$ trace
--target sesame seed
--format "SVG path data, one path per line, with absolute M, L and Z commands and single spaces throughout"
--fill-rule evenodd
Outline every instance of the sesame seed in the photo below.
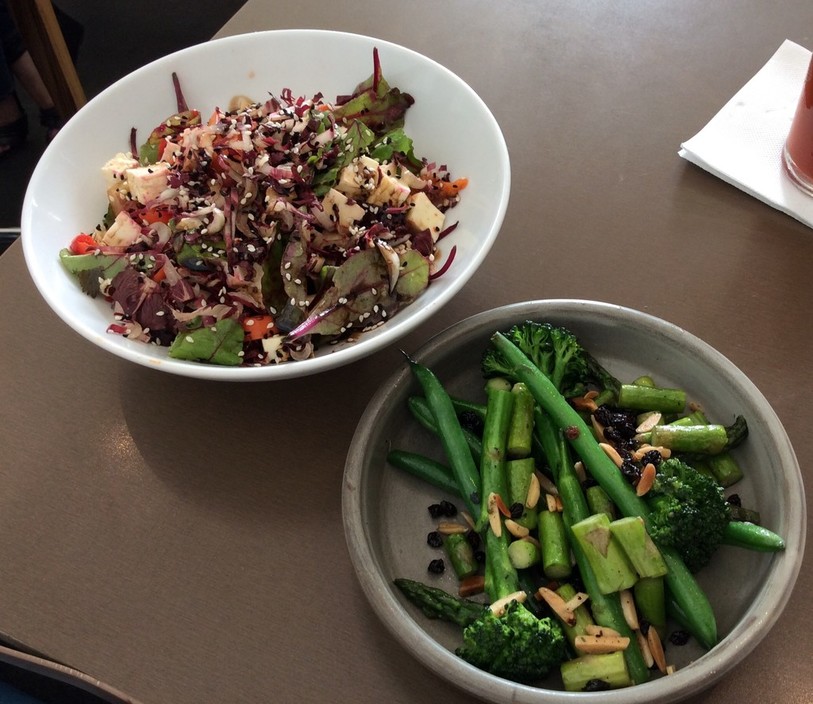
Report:
M 186 342 L 191 343 L 195 342 L 194 341 L 194 338 L 191 336 L 186 336 L 185 338 Z

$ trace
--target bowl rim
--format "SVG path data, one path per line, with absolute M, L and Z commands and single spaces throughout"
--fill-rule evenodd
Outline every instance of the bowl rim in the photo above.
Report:
M 503 133 L 493 113 L 484 101 L 465 80 L 432 58 L 398 43 L 359 33 L 319 29 L 293 28 L 249 32 L 215 39 L 187 47 L 154 60 L 122 77 L 92 98 L 69 122 L 81 119 L 84 112 L 121 90 L 121 86 L 143 74 L 171 64 L 179 59 L 213 51 L 225 51 L 230 47 L 251 42 L 266 42 L 281 37 L 319 41 L 320 37 L 338 37 L 346 41 L 390 50 L 431 67 L 458 86 L 480 110 L 499 161 L 497 167 L 505 174 L 494 197 L 496 205 L 491 221 L 460 275 L 450 278 L 436 298 L 417 307 L 411 316 L 395 316 L 374 335 L 333 347 L 326 345 L 317 356 L 305 360 L 257 367 L 228 367 L 144 354 L 144 344 L 107 334 L 106 329 L 112 319 L 101 321 L 103 328 L 97 329 L 76 319 L 62 304 L 57 294 L 50 289 L 48 278 L 38 267 L 38 249 L 33 224 L 37 187 L 47 183 L 48 156 L 57 153 L 66 137 L 64 129 L 51 142 L 32 173 L 24 199 L 21 217 L 21 238 L 25 262 L 34 284 L 51 309 L 74 331 L 97 346 L 120 357 L 146 367 L 188 377 L 224 381 L 271 381 L 303 377 L 347 365 L 382 350 L 421 325 L 456 296 L 476 272 L 489 253 L 502 227 L 510 198 L 511 182 L 510 156 Z M 398 313 L 409 311 L 420 299 Z
M 374 394 L 360 419 L 350 445 L 345 465 L 342 489 L 342 509 L 345 538 L 357 578 L 368 601 L 384 625 L 407 650 L 432 672 L 460 688 L 488 701 L 524 704 L 569 704 L 573 702 L 612 704 L 643 704 L 654 701 L 678 702 L 707 687 L 733 668 L 758 645 L 778 619 L 790 599 L 803 559 L 806 535 L 806 509 L 803 481 L 797 458 L 786 432 L 774 410 L 750 379 L 727 358 L 707 343 L 680 327 L 653 315 L 615 304 L 580 299 L 545 299 L 509 304 L 475 314 L 454 324 L 432 337 L 412 357 L 430 366 L 459 337 L 487 329 L 495 330 L 495 320 L 506 318 L 543 317 L 546 310 L 578 316 L 587 313 L 614 315 L 628 322 L 653 326 L 658 332 L 706 354 L 714 365 L 719 365 L 756 401 L 767 418 L 769 426 L 767 434 L 774 442 L 792 490 L 787 494 L 785 553 L 776 556 L 777 564 L 741 618 L 715 648 L 678 670 L 672 675 L 628 688 L 597 693 L 570 692 L 534 687 L 516 683 L 491 675 L 463 661 L 431 637 L 404 607 L 387 581 L 366 533 L 363 487 L 366 472 L 366 453 L 373 443 L 371 429 L 387 407 L 389 398 L 411 382 L 409 369 L 405 366 L 391 375 Z

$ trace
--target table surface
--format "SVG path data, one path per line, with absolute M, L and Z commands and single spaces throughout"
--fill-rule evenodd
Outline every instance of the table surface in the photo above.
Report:
M 62 325 L 35 292 L 17 243 L 0 260 L 0 447 L 0 631 L 147 704 L 264 701 L 463 702 L 471 698 L 428 672 L 391 637 L 370 610 L 351 567 L 343 536 L 340 495 L 344 459 L 358 418 L 373 393 L 401 359 L 394 348 L 329 374 L 270 384 L 232 385 L 167 376 L 105 354 Z M 758 0 L 602 2 L 469 0 L 331 3 L 250 0 L 220 35 L 274 28 L 307 27 L 353 31 L 406 45 L 440 62 L 467 81 L 490 107 L 504 131 L 512 161 L 512 196 L 501 235 L 481 269 L 457 298 L 399 345 L 414 350 L 434 334 L 471 314 L 503 304 L 538 298 L 585 298 L 626 305 L 664 318 L 709 342 L 749 376 L 773 406 L 793 443 L 809 488 L 813 485 L 813 435 L 809 432 L 811 381 L 813 231 L 679 158 L 676 151 L 760 68 L 786 38 L 813 47 L 813 4 L 798 0 L 766 6 Z M 722 704 L 765 700 L 802 704 L 813 700 L 813 648 L 808 626 L 813 618 L 813 566 L 804 564 L 791 602 L 774 629 L 740 666 L 691 702 Z M 236 439 L 227 419 L 235 412 L 257 423 Z M 325 407 L 324 399 L 342 399 L 342 409 Z

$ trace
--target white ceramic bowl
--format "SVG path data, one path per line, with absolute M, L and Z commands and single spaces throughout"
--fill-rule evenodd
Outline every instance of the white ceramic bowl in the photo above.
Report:
M 30 181 L 22 211 L 22 239 L 25 258 L 34 282 L 49 305 L 73 329 L 98 346 L 131 361 L 175 374 L 228 381 L 271 380 L 301 376 L 327 370 L 362 358 L 394 342 L 433 315 L 463 287 L 487 256 L 503 221 L 510 192 L 509 156 L 501 131 L 486 105 L 464 81 L 437 63 L 409 49 L 374 38 L 345 33 L 313 30 L 281 30 L 240 35 L 196 45 L 158 60 L 125 77 L 90 101 L 61 131 L 43 155 Z M 460 221 L 456 230 L 444 240 L 448 249 L 455 244 L 458 252 L 452 267 L 426 290 L 417 302 L 401 311 L 379 329 L 365 334 L 355 343 L 326 346 L 312 359 L 264 367 L 228 368 L 170 359 L 165 349 L 132 341 L 105 332 L 113 316 L 107 303 L 86 297 L 58 262 L 58 253 L 77 233 L 94 228 L 108 207 L 100 167 L 117 152 L 129 150 L 130 127 L 136 127 L 142 139 L 162 120 L 177 110 L 170 74 L 177 71 L 187 103 L 204 114 L 241 93 L 259 100 L 289 87 L 296 96 L 323 93 L 329 100 L 347 93 L 372 73 L 373 47 L 378 49 L 384 75 L 390 84 L 413 95 L 415 102 L 406 117 L 406 130 L 414 140 L 416 154 L 448 166 L 455 177 L 466 176 L 470 182 L 458 206 L 450 212 L 449 221 Z
M 413 356 L 431 368 L 454 395 L 484 403 L 479 361 L 492 333 L 530 318 L 570 327 L 590 352 L 621 380 L 630 380 L 647 372 L 663 385 L 686 389 L 689 399 L 700 402 L 712 420 L 729 424 L 739 412 L 749 421 L 749 437 L 736 452 L 746 477 L 733 488 L 747 505 L 760 511 L 762 524 L 785 537 L 786 551 L 774 555 L 726 547 L 719 548 L 711 564 L 696 575 L 715 609 L 720 643 L 706 654 L 693 640 L 683 647 L 667 645 L 668 661 L 677 666 L 677 673 L 626 689 L 596 693 L 563 692 L 557 673 L 540 687 L 520 685 L 480 671 L 453 654 L 461 642 L 459 627 L 426 618 L 392 586 L 398 576 L 432 583 L 456 592 L 456 579 L 452 573 L 431 580 L 426 566 L 439 553 L 426 545 L 425 535 L 436 526 L 425 508 L 443 497 L 440 491 L 386 464 L 389 449 L 403 449 L 443 458 L 437 442 L 413 420 L 406 406 L 407 397 L 420 391 L 405 363 L 372 399 L 360 421 L 347 457 L 343 487 L 343 514 L 347 542 L 357 575 L 371 606 L 396 639 L 432 671 L 486 701 L 515 704 L 648 704 L 652 702 L 677 702 L 711 685 L 750 653 L 771 628 L 788 601 L 802 561 L 806 531 L 806 513 L 802 480 L 796 457 L 780 421 L 758 389 L 725 357 L 686 331 L 650 315 L 608 304 L 571 300 L 549 300 L 515 304 L 478 314 L 438 334 Z

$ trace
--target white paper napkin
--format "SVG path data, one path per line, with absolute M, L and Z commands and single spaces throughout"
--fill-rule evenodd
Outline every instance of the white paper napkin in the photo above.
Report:
M 711 120 L 699 133 L 681 145 L 680 156 L 809 226 L 813 227 L 813 197 L 805 195 L 790 180 L 782 167 L 782 151 L 804 82 L 811 55 L 810 51 L 787 39 L 766 64 Z

